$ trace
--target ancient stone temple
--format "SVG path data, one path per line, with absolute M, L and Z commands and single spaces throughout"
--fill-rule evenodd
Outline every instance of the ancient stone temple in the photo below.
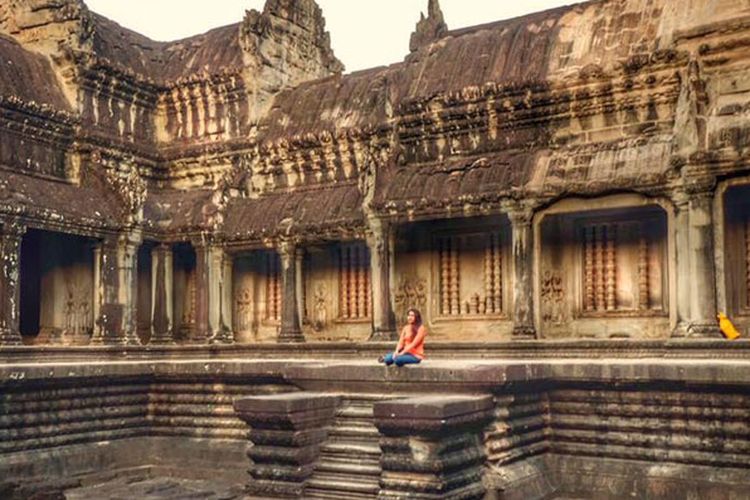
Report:
M 716 314 L 724 312 L 744 336 L 750 335 L 750 2 L 744 0 L 598 0 L 466 29 L 451 30 L 436 0 L 417 24 L 403 62 L 346 75 L 332 50 L 322 11 L 313 0 L 267 0 L 263 12 L 249 11 L 239 23 L 173 43 L 154 42 L 89 10 L 82 0 L 0 0 L 0 498 L 307 498 L 529 499 L 534 498 L 750 498 L 750 341 L 724 339 Z M 391 349 L 409 308 L 421 310 L 428 330 L 427 359 L 419 366 L 385 368 L 375 358 Z

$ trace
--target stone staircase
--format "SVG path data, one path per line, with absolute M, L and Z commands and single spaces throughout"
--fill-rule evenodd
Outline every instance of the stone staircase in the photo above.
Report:
M 334 424 L 329 433 L 329 438 L 321 447 L 321 455 L 312 477 L 307 481 L 306 498 L 317 499 L 376 499 L 379 489 L 379 480 L 381 472 L 380 461 L 379 433 L 373 422 L 373 405 L 384 396 L 364 394 L 351 397 L 345 396 L 338 410 Z

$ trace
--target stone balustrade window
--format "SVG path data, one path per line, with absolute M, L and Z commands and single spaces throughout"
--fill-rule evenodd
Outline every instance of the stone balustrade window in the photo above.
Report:
M 726 312 L 731 316 L 750 316 L 750 200 L 750 186 L 737 186 L 728 190 L 725 196 L 724 205 L 724 247 L 723 252 L 725 260 L 726 302 Z
M 339 319 L 344 320 L 366 320 L 371 317 L 372 309 L 370 258 L 369 251 L 364 243 L 358 242 L 340 246 L 338 257 L 339 263 Z
M 435 239 L 435 245 L 438 251 L 439 297 L 439 314 L 444 317 L 494 316 L 503 314 L 503 273 L 504 261 L 502 236 L 500 231 L 485 231 L 487 232 L 437 235 Z
M 266 267 L 265 271 L 266 283 L 266 303 L 265 320 L 277 322 L 281 320 L 282 289 L 281 274 L 281 265 L 280 256 L 274 252 L 270 252 L 266 254 Z
M 656 313 L 664 311 L 663 259 L 664 249 L 659 237 L 663 228 L 659 218 L 648 217 L 641 220 L 601 220 L 580 223 L 578 231 L 582 245 L 581 251 L 583 263 L 581 267 L 583 276 L 582 315 L 587 316 L 625 312 Z

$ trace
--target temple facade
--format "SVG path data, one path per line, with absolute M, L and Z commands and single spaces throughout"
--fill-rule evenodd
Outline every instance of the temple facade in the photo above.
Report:
M 436 0 L 418 23 L 403 62 L 348 74 L 333 53 L 322 12 L 314 0 L 268 0 L 262 12 L 248 11 L 241 22 L 176 42 L 154 42 L 89 10 L 82 0 L 4 0 L 0 5 L 0 352 L 10 378 L 14 363 L 38 362 L 49 355 L 89 362 L 129 353 L 155 360 L 222 353 L 227 356 L 293 356 L 297 353 L 374 352 L 395 338 L 409 307 L 422 311 L 437 359 L 469 349 L 474 357 L 540 356 L 623 357 L 701 348 L 718 358 L 744 358 L 744 346 L 725 350 L 716 314 L 724 312 L 744 335 L 750 327 L 750 6 L 747 0 L 596 0 L 466 29 L 450 30 Z M 453 382 L 458 393 L 481 385 L 497 399 L 457 401 L 481 424 L 501 401 L 546 429 L 575 404 L 589 405 L 577 414 L 591 412 L 613 386 L 604 371 L 593 376 L 602 392 L 583 386 L 505 401 L 488 380 Z M 707 389 L 704 405 L 746 413 L 747 388 L 715 375 L 696 375 L 698 383 L 727 383 L 737 400 L 723 400 L 724 386 Z M 375 406 L 385 463 L 410 425 L 387 420 L 407 407 Z M 727 462 L 684 456 L 680 463 L 744 469 L 750 464 L 746 422 L 733 430 L 743 436 L 735 447 L 703 451 L 732 453 Z M 282 378 L 301 390 L 322 390 L 302 368 L 279 375 L 253 375 L 270 394 Z M 8 432 L 7 454 L 56 446 L 45 442 Z M 312 399 L 325 408 L 373 406 L 373 398 Z M 200 367 L 188 373 L 164 369 L 163 377 L 183 377 L 210 392 Z M 380 498 L 404 498 L 398 480 L 380 479 Z M 651 386 L 617 401 L 621 404 L 660 405 L 640 397 L 663 390 Z M 166 409 L 174 393 L 140 372 Z M 236 419 L 225 431 L 190 436 L 240 439 Z M 490 469 L 507 463 L 486 435 Z M 539 379 L 578 380 L 579 372 L 555 372 L 554 366 Z M 257 406 L 237 406 L 244 421 L 258 425 Z M 552 445 L 557 457 L 602 454 Z M 440 374 L 409 390 L 437 390 Z M 678 406 L 695 396 L 673 389 L 684 396 L 663 396 Z M 649 370 L 627 383 L 664 379 Z M 319 376 L 339 382 L 350 375 L 332 371 Z M 247 394 L 237 380 L 225 397 Z M 436 430 L 411 430 L 431 443 Z M 278 417 L 301 402 L 280 402 Z M 366 394 L 383 381 L 372 375 Z M 574 466 L 560 458 L 558 472 Z M 303 496 L 304 489 L 291 489 L 285 495 Z M 574 424 L 562 417 L 562 434 Z M 425 401 L 449 413 L 443 402 Z M 638 460 L 661 460 L 647 453 Z

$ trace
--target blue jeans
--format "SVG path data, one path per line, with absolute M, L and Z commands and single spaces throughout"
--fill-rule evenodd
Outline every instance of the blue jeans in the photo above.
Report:
M 397 367 L 401 367 L 407 364 L 417 364 L 421 362 L 421 359 L 411 354 L 407 353 L 399 355 L 394 358 L 392 351 L 384 357 L 384 363 L 389 366 L 395 363 Z

